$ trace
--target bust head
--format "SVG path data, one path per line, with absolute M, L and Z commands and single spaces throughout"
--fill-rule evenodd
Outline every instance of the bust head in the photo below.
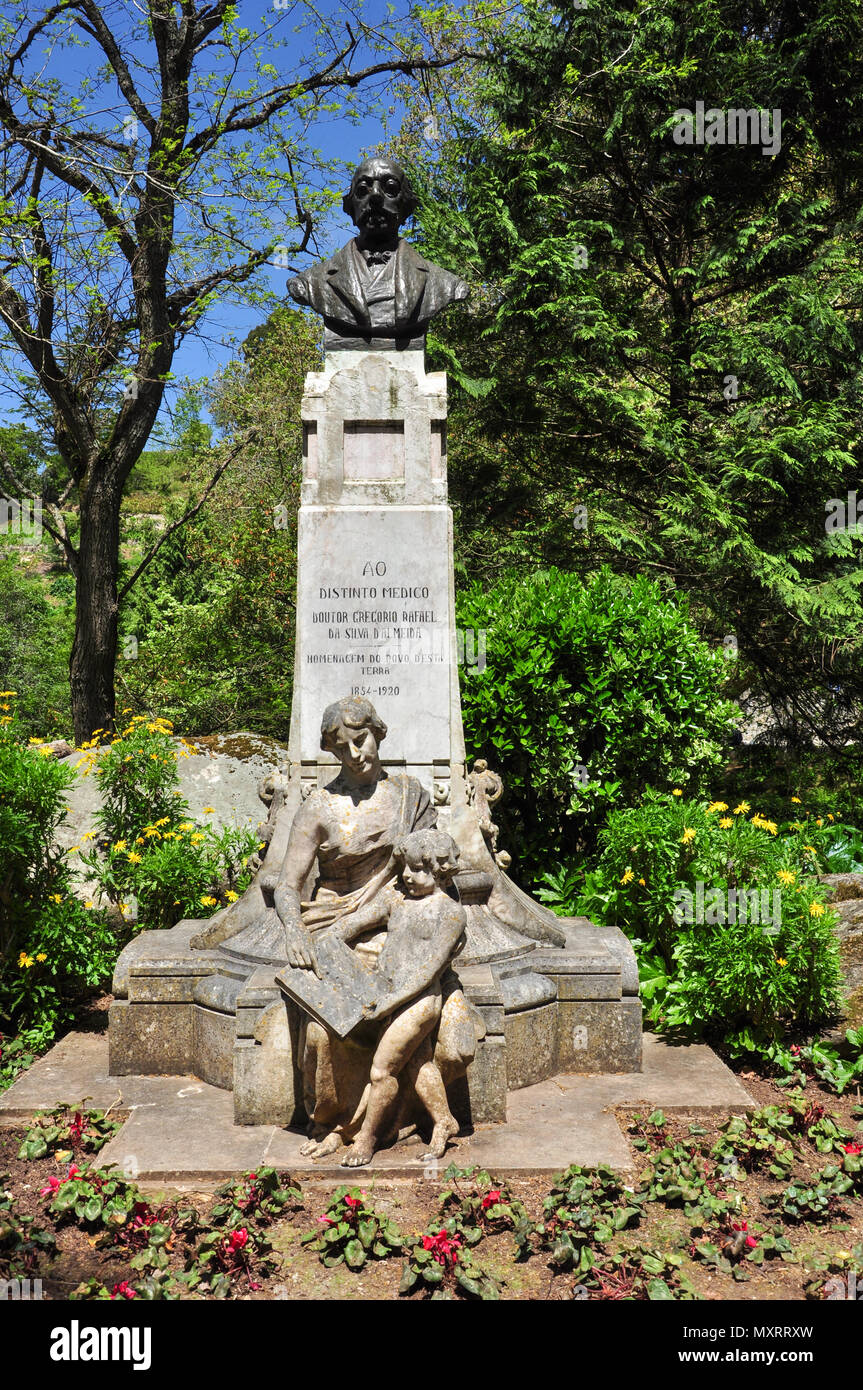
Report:
M 343 209 L 352 219 L 359 230 L 359 242 L 362 247 L 394 246 L 398 238 L 398 229 L 417 207 L 417 201 L 408 176 L 400 164 L 393 159 L 373 157 L 362 162 L 354 171 L 350 189 L 343 199 Z

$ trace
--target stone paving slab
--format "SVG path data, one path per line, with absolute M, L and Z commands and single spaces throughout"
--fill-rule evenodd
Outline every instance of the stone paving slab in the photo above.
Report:
M 333 1157 L 317 1164 L 299 1154 L 305 1135 L 271 1126 L 234 1126 L 232 1094 L 188 1076 L 107 1076 L 107 1038 L 91 1034 L 69 1034 L 0 1097 L 0 1124 L 20 1123 L 38 1110 L 64 1104 L 132 1111 L 123 1128 L 100 1153 L 100 1164 L 114 1163 L 145 1185 L 184 1185 L 216 1182 L 264 1163 L 328 1182 L 434 1176 L 437 1170 L 422 1161 L 423 1144 L 418 1136 L 377 1155 L 369 1168 L 347 1171 Z M 638 1163 L 612 1112 L 615 1106 L 661 1107 L 669 1112 L 740 1113 L 755 1107 L 746 1090 L 712 1050 L 702 1045 L 672 1046 L 651 1035 L 644 1035 L 644 1070 L 637 1074 L 605 1075 L 565 1074 L 509 1094 L 506 1126 L 480 1126 L 473 1134 L 457 1139 L 439 1166 L 480 1164 L 501 1176 L 556 1172 L 574 1162 L 590 1167 L 603 1162 L 626 1174 Z

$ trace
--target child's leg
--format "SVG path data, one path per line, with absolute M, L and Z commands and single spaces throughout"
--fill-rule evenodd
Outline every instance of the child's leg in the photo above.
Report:
M 450 1110 L 441 1073 L 433 1058 L 423 1061 L 418 1070 L 414 1083 L 416 1093 L 428 1112 L 433 1122 L 433 1131 L 428 1150 L 422 1157 L 426 1159 L 443 1157 L 448 1141 L 458 1133 L 459 1126 Z
M 361 1128 L 341 1166 L 362 1166 L 370 1162 L 375 1150 L 379 1134 L 387 1113 L 397 1096 L 399 1087 L 398 1076 L 419 1045 L 438 1022 L 441 1007 L 440 994 L 422 996 L 395 1014 L 383 1033 L 373 1059 L 370 1072 L 370 1086 L 365 1117 Z

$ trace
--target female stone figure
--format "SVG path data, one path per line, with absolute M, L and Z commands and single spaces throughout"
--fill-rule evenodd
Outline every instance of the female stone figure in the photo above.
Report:
M 411 832 L 436 826 L 436 812 L 418 780 L 403 773 L 390 774 L 382 767 L 378 750 L 387 728 L 367 699 L 347 698 L 328 706 L 322 720 L 321 747 L 337 756 L 342 768 L 328 787 L 315 789 L 297 811 L 274 895 L 275 908 L 285 928 L 285 953 L 288 965 L 318 971 L 314 938 L 325 929 L 336 931 L 372 969 L 386 939 L 386 931 L 366 924 L 386 921 L 387 911 L 376 912 L 375 902 L 387 900 L 397 876 L 396 843 Z M 382 1030 L 380 1020 L 368 1018 L 342 1039 L 313 1019 L 306 1024 L 302 1055 L 306 1107 L 312 1121 L 312 1139 L 303 1152 L 322 1158 L 353 1139 L 361 1127 L 372 1056 Z M 446 1059 L 461 1058 L 463 1066 L 472 1059 L 478 1035 L 474 1019 L 453 976 L 444 983 L 442 1012 L 436 1040 L 427 1039 L 422 1058 L 410 1059 L 421 1066 L 436 1043 Z M 301 901 L 302 887 L 315 867 L 319 878 L 310 901 Z M 369 1161 L 371 1154 L 355 1152 L 349 1166 Z M 414 1066 L 405 1067 L 403 1088 L 409 1087 Z M 391 1121 L 397 1124 L 399 1106 L 394 1106 Z

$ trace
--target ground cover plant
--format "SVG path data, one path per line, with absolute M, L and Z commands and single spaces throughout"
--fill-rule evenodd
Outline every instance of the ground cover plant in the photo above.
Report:
M 487 1171 L 452 1166 L 438 1175 L 399 1182 L 371 1172 L 365 1189 L 300 1184 L 294 1177 L 264 1167 L 220 1185 L 214 1193 L 174 1194 L 144 1189 L 121 1174 L 55 1147 L 33 1158 L 32 1134 L 77 1125 L 75 1113 L 45 1115 L 26 1127 L 0 1129 L 0 1167 L 6 1174 L 0 1206 L 0 1277 L 39 1277 L 47 1299 L 320 1298 L 661 1300 L 731 1298 L 845 1298 L 856 1289 L 863 1246 L 863 1107 L 854 1095 L 832 1096 L 812 1077 L 805 1091 L 785 1091 L 771 1077 L 744 1076 L 758 1108 L 736 1116 L 627 1112 L 619 1117 L 632 1147 L 633 1167 L 627 1175 L 574 1165 L 561 1174 L 501 1180 Z M 99 1130 L 99 1113 L 81 1112 L 82 1132 Z

